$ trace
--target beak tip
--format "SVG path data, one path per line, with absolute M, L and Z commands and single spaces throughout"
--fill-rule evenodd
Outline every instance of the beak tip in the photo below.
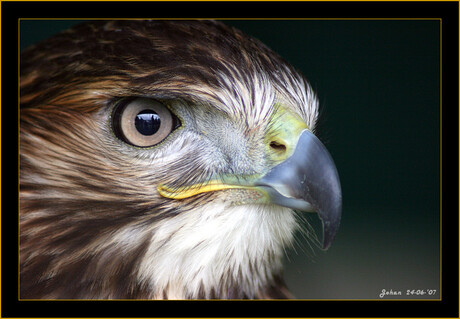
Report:
M 339 223 L 338 222 L 333 225 L 328 225 L 324 223 L 323 224 L 323 234 L 324 232 L 323 239 L 323 250 L 327 250 L 332 244 L 335 238 L 335 236 L 339 227 Z

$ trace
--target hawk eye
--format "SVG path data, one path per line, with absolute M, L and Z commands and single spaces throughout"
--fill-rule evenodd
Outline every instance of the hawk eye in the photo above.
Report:
M 161 142 L 176 128 L 181 124 L 176 116 L 164 105 L 158 101 L 147 98 L 136 98 L 124 102 L 116 106 L 112 117 L 112 125 L 116 136 L 127 143 L 139 147 L 151 147 Z

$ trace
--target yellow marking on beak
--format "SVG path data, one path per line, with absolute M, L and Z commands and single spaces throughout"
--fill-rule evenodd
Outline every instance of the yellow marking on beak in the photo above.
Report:
M 248 188 L 240 185 L 233 185 L 225 184 L 218 180 L 214 180 L 204 184 L 197 184 L 177 189 L 171 188 L 165 185 L 158 185 L 157 189 L 161 196 L 172 199 L 183 199 L 191 197 L 202 193 L 223 190 L 227 189 L 244 188 Z

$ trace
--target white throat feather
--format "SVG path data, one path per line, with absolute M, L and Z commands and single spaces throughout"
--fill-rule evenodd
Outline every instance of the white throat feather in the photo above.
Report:
M 256 298 L 259 289 L 263 289 L 273 280 L 273 276 L 281 271 L 284 247 L 290 244 L 297 224 L 293 212 L 286 208 L 264 205 L 246 205 L 229 207 L 222 203 L 211 202 L 203 207 L 183 213 L 164 221 L 156 228 L 149 247 L 139 267 L 139 280 L 149 286 L 155 293 L 154 298 L 182 299 L 191 298 L 233 298 L 232 286 L 237 285 L 240 294 L 250 298 Z

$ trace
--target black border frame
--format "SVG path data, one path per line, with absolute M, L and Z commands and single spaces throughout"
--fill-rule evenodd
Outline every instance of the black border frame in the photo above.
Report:
M 11 226 L 18 223 L 13 201 L 18 201 L 18 181 L 3 173 L 2 186 L 2 256 L 1 317 L 212 317 L 394 317 L 459 317 L 458 216 L 458 136 L 459 40 L 458 1 L 414 2 L 246 2 L 66 2 L 25 2 L 1 2 L 2 58 L 2 124 L 2 172 L 18 170 L 18 146 L 10 132 L 18 132 L 18 86 L 17 60 L 18 56 L 18 18 L 146 18 L 252 18 L 438 18 L 442 19 L 442 164 L 442 172 L 450 172 L 442 175 L 443 207 L 449 207 L 443 210 L 442 249 L 442 301 L 415 301 L 393 300 L 371 301 L 340 301 L 336 300 L 314 301 L 291 300 L 281 301 L 79 301 L 19 301 L 17 297 L 17 228 Z

